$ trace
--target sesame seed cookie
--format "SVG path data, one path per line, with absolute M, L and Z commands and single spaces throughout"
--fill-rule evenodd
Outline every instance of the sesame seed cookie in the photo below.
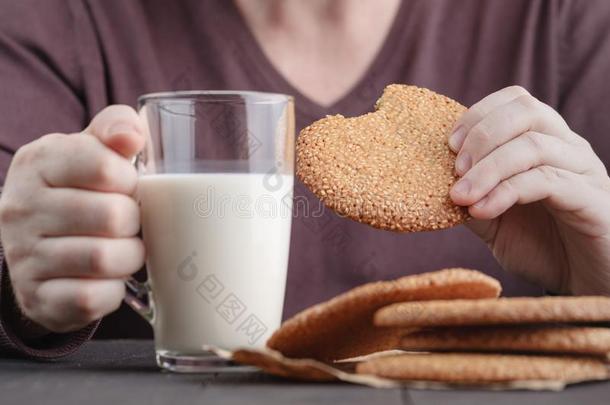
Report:
M 405 332 L 404 328 L 374 328 L 372 321 L 373 313 L 378 309 L 393 303 L 413 300 L 470 299 L 497 297 L 501 291 L 501 286 L 497 280 L 474 270 L 455 268 L 404 277 L 390 281 L 382 281 L 365 284 L 335 297 L 328 301 L 309 307 L 285 322 L 267 341 L 267 346 L 290 358 L 310 358 L 325 361 L 344 359 L 398 347 L 400 338 Z
M 414 332 L 406 335 L 401 339 L 401 349 L 409 351 L 458 351 L 487 352 L 491 351 L 502 352 L 535 352 L 592 355 L 606 357 L 610 354 L 610 328 L 544 325 L 534 326 L 478 327 L 436 328 Z
M 492 354 L 446 353 L 439 353 L 423 354 L 405 354 L 381 357 L 361 363 L 356 366 L 356 371 L 361 374 L 369 374 L 399 380 L 411 380 L 434 381 L 469 384 L 534 380 L 538 381 L 553 380 L 567 383 L 594 380 L 604 380 L 610 377 L 608 366 L 600 359 L 584 357 L 558 356 L 535 356 Z
M 376 326 L 407 327 L 456 326 L 473 325 L 526 324 L 562 322 L 601 322 L 610 321 L 610 297 L 594 296 L 582 296 L 578 297 L 524 297 L 474 300 L 443 300 L 411 303 L 406 302 L 390 305 L 377 311 L 374 317 L 374 322 Z
M 466 108 L 455 101 L 429 90 L 412 86 L 393 84 L 386 87 L 373 112 L 357 117 L 347 118 L 340 115 L 328 116 L 303 129 L 297 141 L 297 175 L 309 189 L 329 207 L 339 214 L 380 229 L 402 232 L 426 231 L 447 228 L 464 222 L 468 218 L 467 209 L 454 205 L 449 196 L 449 190 L 457 179 L 454 169 L 455 155 L 448 146 L 447 138 L 455 122 Z

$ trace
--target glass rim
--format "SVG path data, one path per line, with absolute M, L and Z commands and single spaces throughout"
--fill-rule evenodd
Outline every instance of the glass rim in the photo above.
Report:
M 149 102 L 170 101 L 195 101 L 197 100 L 215 102 L 230 102 L 235 100 L 213 99 L 206 100 L 202 97 L 209 96 L 241 96 L 255 98 L 250 100 L 246 99 L 244 101 L 245 104 L 275 104 L 285 102 L 294 102 L 294 96 L 281 93 L 254 91 L 224 90 L 185 90 L 183 91 L 176 91 L 156 92 L 144 94 L 138 97 L 137 102 L 141 106 Z

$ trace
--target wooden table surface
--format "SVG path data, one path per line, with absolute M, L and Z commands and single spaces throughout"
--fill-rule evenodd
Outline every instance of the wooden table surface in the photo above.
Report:
M 395 389 L 376 389 L 342 383 L 303 383 L 285 380 L 265 375 L 259 372 L 206 374 L 175 374 L 158 370 L 154 360 L 152 341 L 124 340 L 90 342 L 75 354 L 61 360 L 50 362 L 38 362 L 19 359 L 0 359 L 0 405 L 61 404 L 109 405 L 128 404 L 230 404 L 337 404 L 346 403 L 376 405 L 409 404 L 494 404 L 523 405 L 527 404 L 582 405 L 610 404 L 610 383 L 583 384 L 570 387 L 562 392 L 496 392 L 467 390 L 451 391 L 438 391 Z

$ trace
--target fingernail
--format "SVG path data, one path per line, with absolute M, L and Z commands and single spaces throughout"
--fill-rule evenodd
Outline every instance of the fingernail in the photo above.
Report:
M 450 147 L 453 151 L 457 153 L 460 149 L 463 143 L 466 134 L 466 130 L 464 126 L 460 125 L 455 130 L 450 136 L 448 142 Z
M 132 125 L 123 122 L 119 122 L 114 124 L 110 126 L 106 133 L 107 136 L 118 135 L 116 134 L 137 135 L 140 133 L 136 127 Z
M 488 199 L 488 197 L 486 196 L 473 205 L 476 208 L 483 208 L 483 206 L 487 203 Z
M 470 191 L 471 187 L 471 183 L 468 179 L 462 178 L 453 186 L 453 192 L 454 192 L 461 195 L 467 195 Z
M 469 154 L 465 152 L 462 152 L 457 156 L 455 164 L 456 171 L 458 175 L 462 175 L 466 173 L 470 168 L 472 164 L 472 160 Z

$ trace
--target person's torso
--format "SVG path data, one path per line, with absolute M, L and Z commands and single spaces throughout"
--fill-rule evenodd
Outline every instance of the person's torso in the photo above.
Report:
M 252 90 L 293 94 L 296 101 L 297 131 L 327 114 L 358 115 L 370 111 L 385 86 L 391 83 L 406 83 L 426 87 L 470 105 L 487 95 L 508 85 L 521 84 L 550 106 L 558 103 L 557 74 L 557 29 L 554 18 L 557 12 L 555 2 L 520 0 L 508 2 L 498 1 L 409 0 L 404 2 L 383 46 L 362 79 L 339 101 L 325 108 L 305 98 L 276 71 L 264 54 L 231 1 L 107 1 L 89 3 L 89 16 L 96 32 L 99 49 L 90 53 L 99 58 L 105 81 L 104 86 L 92 83 L 87 98 L 92 114 L 106 104 L 121 103 L 135 105 L 138 96 L 144 93 L 171 90 L 214 89 Z M 295 199 L 307 199 L 306 210 L 295 206 L 284 317 L 362 283 L 450 267 L 468 267 L 481 270 L 502 280 L 506 295 L 541 294 L 541 289 L 502 271 L 485 244 L 462 226 L 447 230 L 427 233 L 403 234 L 382 231 L 342 218 L 323 208 L 318 200 L 298 181 L 295 187 Z M 120 314 L 111 316 L 106 323 L 120 322 Z M 117 329 L 103 325 L 99 335 L 107 335 L 104 328 Z

